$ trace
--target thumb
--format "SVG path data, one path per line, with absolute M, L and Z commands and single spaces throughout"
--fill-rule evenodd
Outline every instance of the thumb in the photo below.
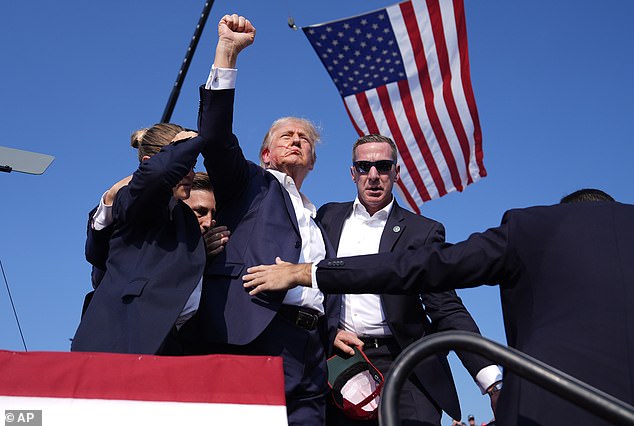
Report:
M 280 257 L 276 257 L 276 259 L 275 260 L 277 265 L 279 265 L 285 263 Z

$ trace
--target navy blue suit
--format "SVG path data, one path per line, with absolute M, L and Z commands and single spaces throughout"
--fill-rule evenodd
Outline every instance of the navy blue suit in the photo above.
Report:
M 451 330 L 462 330 L 479 333 L 479 329 L 453 289 L 440 293 L 422 294 L 423 305 L 418 295 L 397 295 L 380 293 L 383 309 L 387 323 L 398 345 L 394 358 L 403 349 L 422 337 L 433 332 Z M 440 421 L 439 409 L 443 409 L 453 418 L 461 418 L 459 403 L 449 365 L 445 356 L 439 355 L 428 359 L 417 367 L 414 374 L 424 392 L 413 394 L 432 401 L 414 401 L 418 408 L 415 418 L 436 419 Z M 423 248 L 435 243 L 444 242 L 444 227 L 440 223 L 422 216 L 414 214 L 401 208 L 395 200 L 380 240 L 379 252 L 393 252 Z M 353 202 L 326 204 L 319 209 L 318 219 L 326 231 L 331 242 L 338 247 L 345 220 L 352 214 Z M 469 353 L 463 353 L 459 355 L 463 363 L 473 377 L 483 368 L 492 364 L 488 360 Z M 371 353 L 366 351 L 367 355 L 372 359 Z M 430 408 L 422 412 L 424 407 Z
M 171 331 L 181 311 L 203 273 L 205 262 L 205 250 L 198 223 L 191 209 L 180 200 L 170 209 L 172 189 L 191 169 L 204 143 L 200 137 L 166 146 L 159 152 L 141 164 L 128 185 L 119 190 L 113 204 L 113 227 L 108 247 L 93 238 L 90 231 L 86 255 L 97 262 L 106 255 L 105 273 L 80 323 L 71 346 L 71 351 L 83 351 L 156 354 L 161 353 L 164 341 Z
M 320 263 L 317 272 L 317 280 L 323 291 L 369 292 L 378 291 L 415 293 L 421 290 L 474 287 L 484 283 L 499 284 L 508 345 L 539 359 L 630 404 L 634 403 L 634 237 L 634 206 L 612 202 L 585 202 L 580 203 L 512 210 L 505 214 L 500 227 L 474 234 L 466 241 L 456 244 L 404 252 L 345 258 L 341 264 L 326 260 Z M 499 425 L 607 424 L 599 419 L 528 382 L 508 372 L 498 404 Z
M 284 358 L 285 381 L 290 424 L 319 424 L 318 414 L 303 414 L 300 401 L 320 400 L 316 404 L 323 404 L 326 390 L 325 359 L 324 349 L 334 337 L 334 329 L 327 331 L 327 321 L 322 316 L 318 331 L 310 332 L 284 321 L 277 313 L 287 292 L 275 292 L 260 294 L 254 297 L 248 295 L 243 286 L 242 277 L 250 266 L 275 263 L 276 256 L 291 262 L 299 261 L 302 242 L 294 208 L 287 192 L 272 174 L 246 159 L 232 130 L 234 90 L 200 90 L 203 107 L 211 112 L 200 127 L 201 135 L 210 141 L 203 153 L 205 166 L 212 182 L 218 206 L 216 219 L 231 231 L 231 236 L 224 250 L 210 262 L 206 269 L 201 304 L 196 316 L 198 329 L 191 334 L 202 336 L 200 352 L 221 351 L 245 354 L 280 355 Z M 326 241 L 327 254 L 334 253 Z

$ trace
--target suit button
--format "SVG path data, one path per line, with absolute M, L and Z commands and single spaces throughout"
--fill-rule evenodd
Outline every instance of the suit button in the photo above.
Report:
M 295 246 L 295 248 L 301 248 L 301 241 L 296 241 Z
M 327 262 L 328 266 L 334 266 L 334 262 L 330 261 Z

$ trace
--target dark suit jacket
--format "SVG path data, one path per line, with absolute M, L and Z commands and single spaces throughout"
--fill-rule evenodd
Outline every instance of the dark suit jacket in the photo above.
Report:
M 210 141 L 203 153 L 206 168 L 211 180 L 218 206 L 216 221 L 226 226 L 231 232 L 231 236 L 224 250 L 210 262 L 206 269 L 201 305 L 197 316 L 207 341 L 242 345 L 250 343 L 270 324 L 287 292 L 273 292 L 249 296 L 243 285 L 242 276 L 250 266 L 275 263 L 276 255 L 286 261 L 295 262 L 299 260 L 302 242 L 293 205 L 287 192 L 272 174 L 246 159 L 232 130 L 234 90 L 205 90 L 201 91 L 202 106 L 212 112 L 200 126 L 202 135 Z M 335 253 L 326 241 L 326 252 L 331 255 Z M 331 330 L 329 340 L 334 338 L 334 330 Z M 326 345 L 325 329 L 323 337 Z
M 81 321 L 71 345 L 71 350 L 78 351 L 133 353 L 157 353 L 203 273 L 205 262 L 205 251 L 198 223 L 191 209 L 179 200 L 171 211 L 169 205 L 172 195 L 172 189 L 192 168 L 204 142 L 200 137 L 167 146 L 148 160 L 141 163 L 130 183 L 119 191 L 113 204 L 113 227 L 109 246 L 87 247 L 87 257 L 106 254 L 106 272 Z
M 423 288 L 445 289 L 455 287 L 474 287 L 483 283 L 499 284 L 508 344 L 629 403 L 634 404 L 634 262 L 634 205 L 606 202 L 588 202 L 512 210 L 505 214 L 500 227 L 474 234 L 467 241 L 434 249 L 345 258 L 342 263 L 325 260 L 318 265 L 317 280 L 322 290 L 366 293 L 374 291 L 416 292 Z M 605 424 L 594 416 L 509 373 L 498 404 L 499 423 L 504 425 Z
M 422 294 L 423 306 L 418 295 L 405 295 L 381 294 L 381 299 L 388 326 L 402 349 L 431 332 L 451 330 L 462 330 L 479 333 L 479 329 L 455 292 L 453 290 L 440 293 Z M 440 223 L 419 215 L 414 214 L 402 208 L 395 202 L 388 218 L 381 238 L 379 252 L 392 252 L 422 248 L 432 244 L 444 242 L 444 227 Z M 423 362 L 415 369 L 415 374 L 428 393 L 441 408 L 453 418 L 461 418 L 458 399 L 449 365 L 445 355 L 438 355 Z M 326 231 L 330 240 L 337 250 L 345 220 L 352 214 L 353 202 L 326 204 L 319 209 L 318 219 Z M 483 368 L 492 363 L 474 354 L 464 353 L 459 356 L 473 378 Z

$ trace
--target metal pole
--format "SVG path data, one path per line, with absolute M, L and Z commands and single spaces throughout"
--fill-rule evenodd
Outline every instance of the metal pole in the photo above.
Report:
M 212 0 L 207 0 L 205 4 L 199 20 L 189 45 L 185 56 L 173 87 L 162 117 L 160 122 L 169 122 L 179 96 L 181 88 L 185 78 L 198 43 L 210 12 L 214 1 Z
M 379 415 L 379 424 L 383 426 L 399 426 L 398 404 L 399 396 L 405 382 L 415 367 L 428 356 L 450 350 L 462 350 L 479 354 L 492 361 L 500 364 L 517 375 L 610 422 L 620 425 L 634 425 L 634 407 L 612 396 L 513 348 L 508 348 L 473 333 L 457 331 L 438 333 L 421 339 L 409 346 L 398 356 L 386 378 L 381 399 Z

